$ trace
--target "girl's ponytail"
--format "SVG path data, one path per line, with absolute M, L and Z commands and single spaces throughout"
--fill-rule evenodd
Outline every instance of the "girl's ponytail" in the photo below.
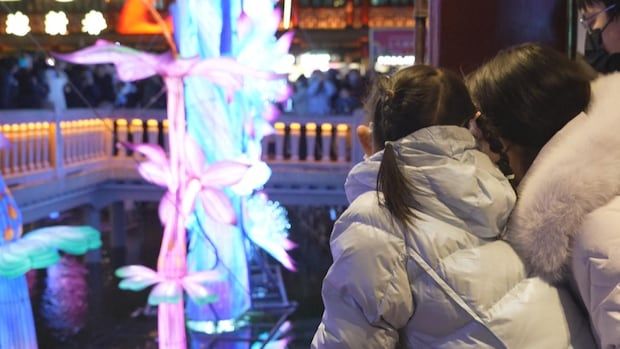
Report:
M 392 142 L 386 142 L 382 159 L 378 173 L 377 180 L 377 195 L 383 193 L 383 201 L 379 197 L 379 201 L 386 207 L 393 217 L 404 223 L 411 223 L 415 216 L 410 208 L 413 198 L 411 194 L 413 189 L 411 183 L 404 175 L 398 162 L 397 156 L 397 152 Z

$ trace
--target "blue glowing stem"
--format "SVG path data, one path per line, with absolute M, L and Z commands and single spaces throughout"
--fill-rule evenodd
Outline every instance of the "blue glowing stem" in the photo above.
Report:
M 23 275 L 15 278 L 0 277 L 0 348 L 25 349 L 37 349 L 37 340 L 26 278 Z

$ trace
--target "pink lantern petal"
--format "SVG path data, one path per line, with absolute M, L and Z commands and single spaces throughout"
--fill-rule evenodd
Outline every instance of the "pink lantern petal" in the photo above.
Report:
M 264 119 L 270 122 L 271 122 L 275 121 L 280 114 L 280 112 L 278 108 L 277 108 L 272 104 L 268 104 L 265 108 L 263 115 Z
M 295 247 L 295 244 L 291 241 L 285 238 L 277 239 L 275 240 L 267 236 L 260 235 L 254 234 L 250 231 L 248 236 L 253 242 L 264 250 L 275 259 L 279 262 L 287 269 L 291 271 L 296 271 L 296 267 L 292 258 L 288 255 L 287 251 Z
M 158 209 L 158 213 L 160 220 L 162 224 L 166 225 L 171 222 L 173 217 L 178 214 L 176 208 L 174 204 L 174 199 L 171 193 L 167 191 L 162 198 L 159 205 Z
M 294 242 L 290 240 L 285 238 L 281 243 L 281 245 L 284 249 L 288 251 L 296 248 L 298 245 Z
M 184 194 L 182 198 L 182 211 L 184 216 L 187 217 L 190 215 L 194 208 L 196 198 L 199 192 L 201 191 L 202 187 L 201 183 L 196 179 L 192 179 L 186 186 Z
M 161 60 L 158 56 L 141 52 L 133 49 L 101 40 L 96 45 L 68 54 L 54 54 L 58 59 L 77 64 L 94 64 L 113 63 L 116 67 L 119 78 L 124 81 L 133 81 L 143 79 L 157 74 L 156 68 Z
M 227 224 L 236 224 L 236 215 L 229 199 L 221 190 L 205 189 L 199 193 L 199 197 L 206 214 L 216 221 Z
M 175 281 L 165 281 L 160 283 L 156 286 L 153 289 L 150 293 L 148 299 L 148 303 L 152 305 L 157 305 L 163 303 L 176 303 L 182 300 L 182 287 L 178 281 L 174 280 Z
M 202 151 L 199 146 L 196 142 L 190 135 L 186 135 L 184 141 L 185 139 L 185 148 L 184 146 L 185 159 L 187 160 L 188 170 L 192 177 L 199 177 L 202 173 L 205 167 L 206 162 Z
M 202 175 L 200 180 L 203 186 L 208 187 L 213 187 L 215 188 L 227 186 L 237 183 L 241 180 L 250 167 L 248 164 L 235 161 L 220 161 L 210 166 Z
M 191 57 L 193 58 L 177 59 L 176 60 L 170 59 L 168 64 L 159 65 L 159 69 L 162 69 L 160 73 L 163 75 L 170 77 L 184 77 L 191 74 L 190 72 L 196 64 L 197 64 L 202 60 L 198 57 Z
M 139 277 L 147 278 L 151 278 L 157 280 L 161 279 L 160 278 L 157 272 L 150 268 L 144 266 L 138 265 L 131 265 L 129 266 L 121 267 L 116 270 L 115 275 L 120 278 Z
M 183 280 L 182 285 L 185 290 L 190 298 L 194 301 L 199 304 L 206 304 L 215 302 L 218 298 L 218 296 L 209 292 L 206 287 L 200 284 L 189 281 Z
M 168 160 L 167 156 L 165 152 L 159 145 L 149 144 L 134 144 L 127 142 L 119 142 L 120 145 L 128 149 L 139 153 L 145 156 L 146 158 L 155 163 L 162 166 L 168 166 Z
M 237 31 L 240 39 L 243 40 L 250 32 L 252 28 L 252 23 L 250 17 L 248 17 L 246 13 L 244 12 L 243 11 L 237 21 Z
M 150 161 L 146 161 L 138 165 L 138 171 L 144 179 L 150 182 L 163 187 L 167 187 L 170 174 L 168 169 Z
M 271 169 L 265 162 L 259 161 L 251 166 L 239 182 L 230 186 L 230 189 L 235 193 L 241 196 L 249 195 L 256 189 L 263 187 L 270 177 L 272 173 Z
M 277 40 L 276 45 L 275 51 L 278 53 L 283 54 L 288 54 L 289 50 L 290 47 L 294 37 L 294 33 L 293 31 L 289 31 L 285 33 Z

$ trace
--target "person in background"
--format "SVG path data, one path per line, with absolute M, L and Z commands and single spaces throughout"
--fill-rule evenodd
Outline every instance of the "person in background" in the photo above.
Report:
M 499 240 L 516 199 L 510 183 L 486 155 L 478 150 L 475 138 L 465 126 L 476 112 L 463 81 L 455 73 L 423 65 L 401 69 L 391 77 L 380 77 L 367 103 L 373 126 L 359 132 L 362 145 L 370 157 L 353 168 L 347 177 L 345 188 L 350 205 L 335 224 L 330 240 L 333 262 L 323 283 L 322 293 L 325 310 L 311 348 L 372 348 L 592 348 L 593 341 L 586 318 L 582 315 L 566 290 L 555 288 L 537 278 L 528 278 L 523 262 L 506 242 Z
M 307 97 L 308 80 L 304 75 L 300 75 L 294 83 L 293 88 L 292 103 L 294 112 L 298 114 L 303 115 L 307 114 L 308 100 L 307 102 L 308 95 Z
M 335 104 L 335 112 L 339 114 L 343 114 L 348 115 L 352 114 L 354 110 L 360 107 L 361 105 L 360 101 L 352 96 L 350 90 L 346 86 L 342 86 L 338 93 L 338 97 Z
M 581 13 L 580 21 L 587 31 L 585 54 L 586 59 L 591 66 L 601 73 L 608 73 L 620 70 L 620 0 L 578 0 L 578 7 Z
M 589 83 L 596 75 L 588 66 L 569 60 L 564 54 L 536 44 L 527 44 L 506 50 L 471 75 L 468 80 L 472 96 L 481 114 L 471 125 L 489 151 L 514 173 L 514 183 L 518 186 L 519 198 L 506 232 L 506 238 L 523 258 L 532 274 L 555 284 L 569 284 L 587 309 L 599 347 L 606 349 L 620 347 L 620 213 L 620 110 L 617 105 L 620 92 L 620 74 L 613 74 Z
M 306 90 L 307 104 L 307 110 L 310 115 L 328 115 L 332 110 L 332 98 L 337 94 L 337 88 L 331 80 L 321 71 L 318 70 L 313 72 L 308 82 L 308 86 Z
M 12 58 L 3 58 L 0 62 L 0 109 L 10 109 L 16 107 L 16 98 L 19 86 L 16 78 L 16 74 L 18 70 L 18 66 L 16 60 Z
M 66 110 L 67 106 L 65 95 L 65 90 L 68 83 L 68 77 L 64 70 L 66 66 L 65 62 L 56 61 L 54 67 L 48 67 L 45 71 L 45 81 L 49 89 L 47 100 L 56 111 Z

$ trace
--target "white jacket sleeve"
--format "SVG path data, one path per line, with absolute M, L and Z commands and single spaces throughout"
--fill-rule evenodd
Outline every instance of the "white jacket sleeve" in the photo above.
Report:
M 331 246 L 334 261 L 323 283 L 322 293 L 325 309 L 322 321 L 313 339 L 312 348 L 353 348 L 357 349 L 370 348 L 396 348 L 399 338 L 398 330 L 405 326 L 413 313 L 413 299 L 409 283 L 406 265 L 405 245 L 402 239 L 383 230 L 363 223 L 355 223 L 348 225 L 338 222 L 332 235 Z
M 605 349 L 614 348 L 620 348 L 620 222 L 618 222 L 618 211 L 620 207 L 620 200 L 616 199 L 609 204 L 591 213 L 587 216 L 580 232 L 575 236 L 572 263 L 574 276 L 582 299 L 588 311 L 593 329 L 600 347 Z

